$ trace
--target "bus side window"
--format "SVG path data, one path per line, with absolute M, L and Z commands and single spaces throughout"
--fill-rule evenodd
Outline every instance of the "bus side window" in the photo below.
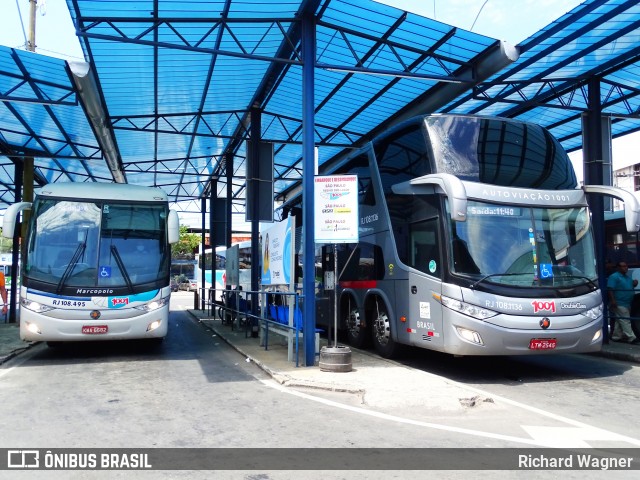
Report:
M 427 272 L 435 276 L 440 277 L 440 264 L 436 260 L 439 256 L 437 253 L 437 245 L 422 244 L 418 243 L 415 246 L 415 268 L 426 273 Z M 433 271 L 430 272 L 429 265 L 432 260 L 436 262 L 432 264 Z
M 423 272 L 436 277 L 441 278 L 442 274 L 442 264 L 439 249 L 438 222 L 437 218 L 431 219 L 411 224 L 411 257 L 408 264 L 412 267 Z

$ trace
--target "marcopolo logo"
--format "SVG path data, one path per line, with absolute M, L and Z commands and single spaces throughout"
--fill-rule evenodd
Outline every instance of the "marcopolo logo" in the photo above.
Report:
M 541 311 L 556 313 L 556 306 L 554 301 L 543 301 L 537 300 L 532 302 L 533 307 L 534 309 L 534 313 L 537 313 Z

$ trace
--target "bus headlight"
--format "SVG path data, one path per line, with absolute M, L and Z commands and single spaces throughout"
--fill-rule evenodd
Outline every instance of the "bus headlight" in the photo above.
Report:
M 26 322 L 25 326 L 28 331 L 35 334 L 41 334 L 41 331 L 37 324 L 36 324 L 32 322 Z
M 602 329 L 598 329 L 595 333 L 592 339 L 591 343 L 595 343 L 595 342 L 599 341 L 602 336 Z
M 592 319 L 592 320 L 596 320 L 602 316 L 603 310 L 603 304 L 601 304 L 591 309 L 584 312 L 582 313 L 586 316 Z
M 478 332 L 461 327 L 456 326 L 456 331 L 460 337 L 469 342 L 474 343 L 478 345 L 484 345 L 482 338 Z
M 20 302 L 21 306 L 32 311 L 36 313 L 43 313 L 54 309 L 54 307 L 47 306 L 34 301 L 31 301 L 23 298 Z
M 151 312 L 156 310 L 168 304 L 169 302 L 169 297 L 165 297 L 158 300 L 152 301 L 146 304 L 139 306 L 133 307 L 139 310 L 146 312 Z
M 440 296 L 442 305 L 453 310 L 480 320 L 483 320 L 497 315 L 498 313 L 494 311 L 464 302 L 444 296 Z
M 152 331 L 156 329 L 160 326 L 162 322 L 159 320 L 157 320 L 152 322 L 148 325 L 146 330 L 147 332 Z

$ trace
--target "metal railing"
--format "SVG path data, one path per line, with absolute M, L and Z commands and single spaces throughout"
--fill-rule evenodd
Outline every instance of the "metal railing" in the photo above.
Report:
M 269 329 L 276 330 L 288 330 L 294 334 L 293 345 L 295 355 L 296 367 L 299 366 L 299 356 L 300 336 L 303 326 L 300 304 L 301 295 L 297 292 L 265 290 L 254 291 L 207 288 L 201 288 L 198 293 L 202 294 L 200 302 L 197 298 L 193 301 L 196 307 L 200 303 L 203 310 L 207 310 L 209 316 L 220 320 L 223 325 L 229 325 L 232 329 L 245 327 L 245 339 L 250 333 L 253 337 L 259 331 L 261 324 L 264 325 L 264 347 L 268 349 Z M 254 311 L 251 299 L 257 299 L 258 303 Z

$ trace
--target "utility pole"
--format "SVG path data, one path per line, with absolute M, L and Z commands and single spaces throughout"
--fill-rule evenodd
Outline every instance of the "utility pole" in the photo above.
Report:
M 35 42 L 36 28 L 36 18 L 37 0 L 29 0 L 30 6 L 29 32 L 27 47 L 27 51 L 35 52 L 35 48 L 36 46 Z
M 34 157 L 29 157 L 23 158 L 23 180 L 22 178 L 23 192 L 22 199 L 26 202 L 33 202 L 34 178 Z M 35 52 L 36 44 L 36 20 L 37 0 L 29 0 L 30 6 L 29 28 L 27 48 L 28 51 Z M 24 240 L 26 236 L 26 229 L 30 215 L 28 210 L 24 210 L 22 213 L 21 238 Z M 26 242 L 22 241 L 22 258 L 26 259 Z

